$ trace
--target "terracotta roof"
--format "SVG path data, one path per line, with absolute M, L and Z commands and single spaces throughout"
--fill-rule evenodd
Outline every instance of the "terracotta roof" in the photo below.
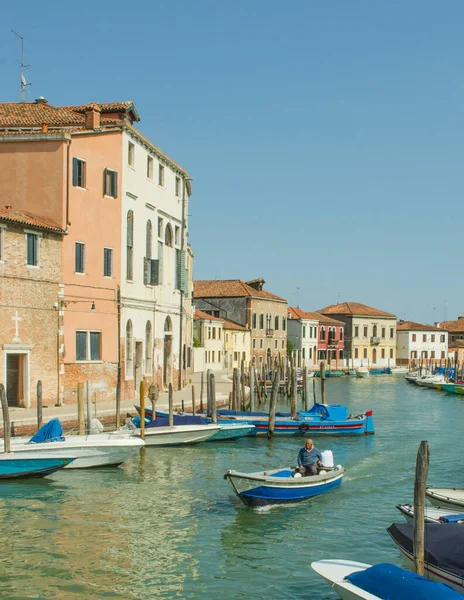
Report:
M 444 331 L 439 328 L 435 326 L 429 325 L 420 324 L 415 322 L 409 321 L 398 321 L 396 328 L 397 331 Z
M 452 321 L 446 321 L 442 322 L 439 324 L 439 328 L 446 330 L 446 331 L 455 333 L 456 332 L 463 332 L 464 334 L 464 317 L 461 317 L 456 320 Z
M 124 102 L 120 102 L 98 103 L 96 102 L 85 105 L 75 106 L 70 106 L 66 107 L 76 112 L 85 113 L 86 108 L 90 107 L 92 104 L 97 106 L 100 110 L 102 114 L 106 113 L 123 112 L 133 112 L 136 121 L 140 120 L 138 113 L 133 102 L 131 101 Z
M 337 315 L 367 316 L 378 317 L 387 317 L 396 318 L 395 314 L 388 313 L 372 307 L 356 302 L 346 302 L 327 306 L 324 308 L 317 311 L 324 314 Z
M 225 320 L 208 314 L 200 310 L 196 309 L 195 311 L 194 318 L 196 320 L 207 320 L 218 321 L 222 322 Z
M 42 217 L 37 216 L 27 212 L 21 211 L 15 211 L 8 207 L 0 208 L 0 220 L 3 221 L 12 222 L 31 227 L 55 232 L 65 234 L 66 232 L 55 223 Z
M 229 330 L 233 330 L 248 331 L 250 330 L 243 326 L 228 320 L 224 320 L 224 323 L 223 328 Z
M 449 345 L 448 349 L 449 351 L 460 348 L 464 348 L 464 339 L 457 339 Z
M 259 291 L 251 287 L 241 280 L 199 280 L 194 282 L 194 298 L 209 298 L 222 297 L 226 298 L 239 297 L 252 297 L 258 299 L 266 299 L 275 300 L 281 302 L 287 302 L 287 300 L 281 297 L 264 290 Z
M 326 324 L 331 324 L 336 325 L 345 326 L 345 323 L 331 318 L 327 316 L 317 312 L 309 312 L 303 311 L 297 307 L 288 307 L 288 317 L 291 319 L 305 319 L 317 321 Z

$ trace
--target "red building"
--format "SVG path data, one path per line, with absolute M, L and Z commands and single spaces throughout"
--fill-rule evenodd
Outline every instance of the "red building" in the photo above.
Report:
M 327 360 L 328 364 L 333 364 L 338 365 L 339 361 L 343 365 L 344 355 L 344 330 L 345 324 L 341 322 L 321 314 L 320 313 L 319 318 L 317 347 L 319 360 Z

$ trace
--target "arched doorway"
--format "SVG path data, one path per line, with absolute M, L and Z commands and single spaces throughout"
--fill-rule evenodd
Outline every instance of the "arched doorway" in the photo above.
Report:
M 375 366 L 377 362 L 377 350 L 374 348 L 372 351 L 372 362 Z
M 165 321 L 164 328 L 164 344 L 163 367 L 163 387 L 168 387 L 171 381 L 172 377 L 172 322 L 170 317 L 168 316 Z

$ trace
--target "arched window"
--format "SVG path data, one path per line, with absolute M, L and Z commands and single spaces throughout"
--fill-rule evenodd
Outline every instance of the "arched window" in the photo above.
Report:
M 168 223 L 165 230 L 165 245 L 168 247 L 173 247 L 173 231 L 171 225 Z
M 146 226 L 146 258 L 151 259 L 152 257 L 152 225 L 151 220 L 148 220 Z
M 261 312 L 259 321 L 260 323 L 260 329 L 264 329 L 264 314 L 262 313 Z
M 172 332 L 172 322 L 170 317 L 168 316 L 165 321 L 164 330 L 165 334 L 166 333 Z
M 275 327 L 274 327 L 277 332 L 279 329 L 279 317 L 277 316 L 275 316 Z
M 285 316 L 282 316 L 282 331 L 285 331 L 286 329 L 286 320 Z
M 126 354 L 125 360 L 126 366 L 126 378 L 133 378 L 133 332 L 132 321 L 128 319 L 126 326 L 126 350 L 125 348 Z
M 339 337 L 340 341 L 343 341 L 343 328 L 340 328 L 340 333 Z
M 133 242 L 134 218 L 133 211 L 129 210 L 127 214 L 127 222 L 126 226 L 127 230 L 126 251 L 126 276 L 127 280 L 133 280 Z
M 320 330 L 320 338 L 321 340 L 325 340 L 325 327 L 321 327 Z
M 150 321 L 147 321 L 146 325 L 145 340 L 145 374 L 152 374 L 152 348 L 153 344 L 152 337 L 152 326 Z
M 377 337 L 377 325 L 374 325 L 373 328 L 373 337 Z
M 252 328 L 255 329 L 256 329 L 257 325 L 257 317 L 256 313 L 253 313 L 252 316 Z

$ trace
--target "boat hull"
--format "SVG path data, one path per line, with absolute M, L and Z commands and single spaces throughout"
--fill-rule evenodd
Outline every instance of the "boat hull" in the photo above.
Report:
M 146 445 L 150 447 L 155 446 L 176 446 L 191 445 L 206 441 L 219 431 L 219 426 L 212 425 L 196 426 L 184 425 L 176 426 L 170 427 L 155 427 L 145 429 L 145 435 L 144 440 Z M 136 430 L 136 435 L 141 431 Z
M 40 478 L 51 474 L 61 469 L 70 464 L 74 459 L 71 457 L 56 457 L 51 456 L 47 457 L 38 455 L 30 456 L 30 457 L 8 454 L 0 456 L 0 480 L 35 478 Z
M 223 424 L 219 423 L 220 429 L 211 437 L 205 441 L 211 442 L 218 441 L 235 440 L 247 436 L 251 435 L 255 435 L 255 429 L 254 425 L 235 423 Z
M 460 512 L 464 512 L 464 489 L 454 488 L 426 488 L 426 497 L 435 507 L 456 509 Z
M 231 470 L 224 476 L 229 482 L 237 496 L 249 507 L 257 507 L 280 504 L 295 503 L 310 499 L 333 489 L 341 485 L 344 472 L 344 468 L 336 468 L 329 474 L 296 478 L 290 475 L 294 472 L 290 469 L 278 471 L 279 475 L 251 474 L 239 473 Z M 284 478 L 281 473 L 289 475 Z
M 98 467 L 117 466 L 123 463 L 138 451 L 144 444 L 143 440 L 130 436 L 123 437 L 119 435 L 107 436 L 103 434 L 85 436 L 69 436 L 63 441 L 37 443 L 26 443 L 18 438 L 12 442 L 12 449 L 18 453 L 25 454 L 30 452 L 39 453 L 45 457 L 54 452 L 64 456 L 77 458 L 64 468 L 68 469 L 91 468 Z
M 441 383 L 439 389 L 442 391 L 453 394 L 464 395 L 464 386 L 456 384 L 448 383 Z
M 437 507 L 425 506 L 425 523 L 443 523 L 447 522 L 439 519 L 441 519 L 456 515 L 456 509 Z M 408 523 L 413 523 L 414 515 L 414 507 L 409 504 L 405 504 L 401 505 L 397 505 L 396 507 L 401 513 Z
M 356 420 L 350 422 L 321 420 L 314 421 L 304 420 L 283 420 L 279 419 L 275 421 L 274 430 L 275 435 L 297 436 L 308 435 L 306 436 L 323 435 L 360 435 L 370 433 L 367 429 L 367 418 Z M 242 416 L 238 416 L 233 419 L 235 420 L 249 423 L 255 427 L 254 435 L 263 435 L 268 433 L 268 417 L 262 417 L 257 418 Z M 222 420 L 218 418 L 219 424 Z
M 342 600 L 373 600 L 379 598 L 365 591 L 345 580 L 345 577 L 355 572 L 363 571 L 372 565 L 353 561 L 343 560 L 323 560 L 316 561 L 311 564 L 312 569 L 326 581 L 331 585 L 333 589 Z

